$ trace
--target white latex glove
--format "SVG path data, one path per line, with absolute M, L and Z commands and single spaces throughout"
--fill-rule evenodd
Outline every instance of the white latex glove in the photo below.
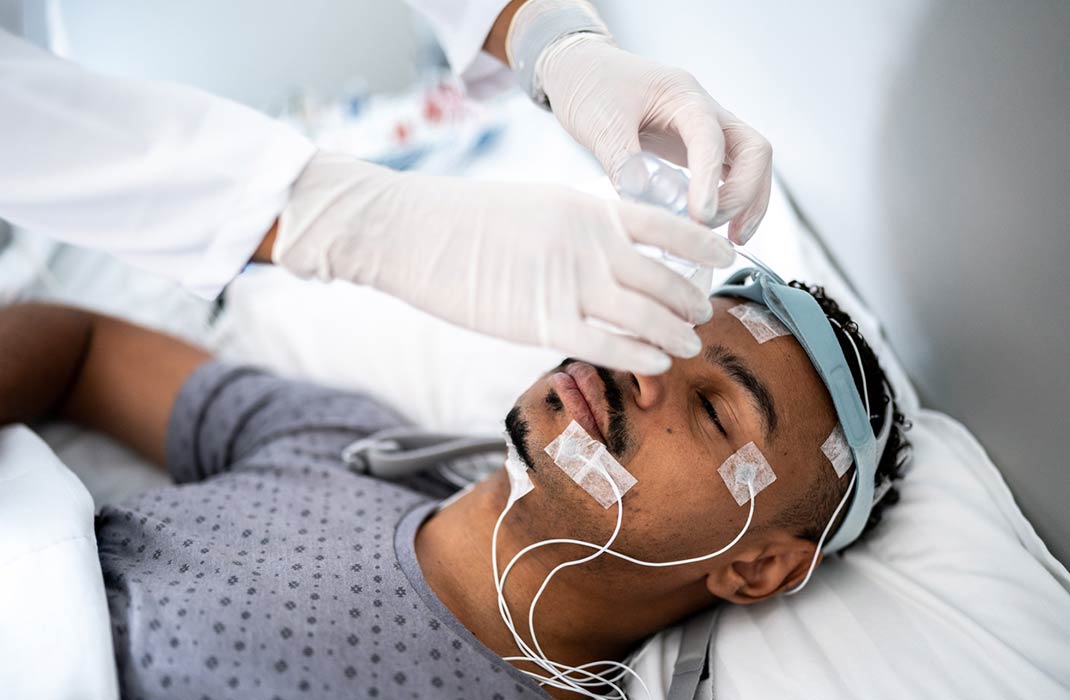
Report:
M 669 368 L 671 354 L 687 358 L 698 354 L 701 344 L 690 324 L 707 321 L 713 310 L 706 296 L 683 278 L 634 250 L 634 243 L 646 243 L 702 264 L 717 267 L 729 265 L 735 256 L 730 245 L 701 226 L 652 207 L 599 198 L 562 187 L 535 184 L 491 183 L 394 171 L 345 156 L 321 153 L 315 156 L 295 184 L 289 203 L 281 215 L 271 259 L 294 273 L 326 280 L 341 279 L 378 288 L 434 315 L 474 330 L 521 343 L 549 346 L 594 363 L 628 371 L 654 375 Z M 587 318 L 599 319 L 635 334 L 635 338 L 614 334 L 585 322 Z
M 549 100 L 552 111 L 564 128 L 595 155 L 615 184 L 623 161 L 644 149 L 691 170 L 688 207 L 691 218 L 715 228 L 730 220 L 729 238 L 742 245 L 752 236 L 767 211 L 771 191 L 772 151 L 768 141 L 716 102 L 688 72 L 658 64 L 617 48 L 609 37 L 593 34 L 571 34 L 549 45 L 536 63 L 536 77 Z

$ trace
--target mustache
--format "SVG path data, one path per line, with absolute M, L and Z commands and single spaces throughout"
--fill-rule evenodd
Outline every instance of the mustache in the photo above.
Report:
M 631 442 L 631 434 L 624 406 L 624 394 L 617 379 L 609 369 L 596 365 L 592 365 L 605 386 L 604 398 L 607 404 L 609 421 L 608 430 L 606 435 L 607 449 L 614 457 L 620 458 L 626 453 Z M 552 399 L 549 395 L 546 400 L 552 406 L 556 404 L 560 407 L 560 399 L 551 389 Z M 574 358 L 567 358 L 555 369 L 562 370 L 569 365 L 578 361 Z

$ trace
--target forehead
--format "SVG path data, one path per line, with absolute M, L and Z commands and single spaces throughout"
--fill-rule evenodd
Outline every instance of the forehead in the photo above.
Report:
M 834 409 L 827 391 L 802 347 L 791 334 L 777 335 L 778 322 L 773 318 L 773 327 L 764 322 L 765 308 L 738 297 L 713 297 L 714 314 L 710 321 L 695 328 L 706 350 L 713 346 L 720 346 L 743 360 L 766 386 L 773 398 L 778 416 L 777 434 L 773 441 L 794 444 L 799 440 L 808 440 L 831 430 L 835 423 Z M 701 371 L 716 371 L 703 360 Z

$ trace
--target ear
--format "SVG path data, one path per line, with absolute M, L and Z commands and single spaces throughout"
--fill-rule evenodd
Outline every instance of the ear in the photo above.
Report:
M 731 562 L 710 573 L 706 578 L 707 588 L 712 595 L 737 604 L 751 604 L 767 599 L 793 587 L 802 581 L 808 571 L 817 543 L 781 532 L 762 544 L 755 544 L 736 553 Z M 822 557 L 818 553 L 818 564 Z

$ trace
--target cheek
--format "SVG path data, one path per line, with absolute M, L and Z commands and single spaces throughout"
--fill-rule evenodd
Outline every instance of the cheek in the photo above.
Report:
M 621 539 L 622 546 L 638 557 L 653 561 L 665 561 L 693 557 L 718 548 L 736 533 L 729 533 L 737 507 L 717 471 L 721 461 L 694 443 L 690 436 L 682 435 L 683 428 L 674 428 L 671 434 L 662 426 L 660 433 L 649 430 L 627 467 L 639 481 L 625 499 L 624 522 Z
M 724 485 L 716 471 L 731 452 L 731 447 L 725 443 L 719 453 L 706 436 L 697 434 L 690 417 L 683 411 L 675 412 L 660 411 L 656 414 L 637 417 L 634 421 L 635 448 L 628 458 L 627 468 L 659 499 L 669 498 L 674 491 L 678 493 L 682 487 L 700 487 L 705 491 L 711 486 Z

